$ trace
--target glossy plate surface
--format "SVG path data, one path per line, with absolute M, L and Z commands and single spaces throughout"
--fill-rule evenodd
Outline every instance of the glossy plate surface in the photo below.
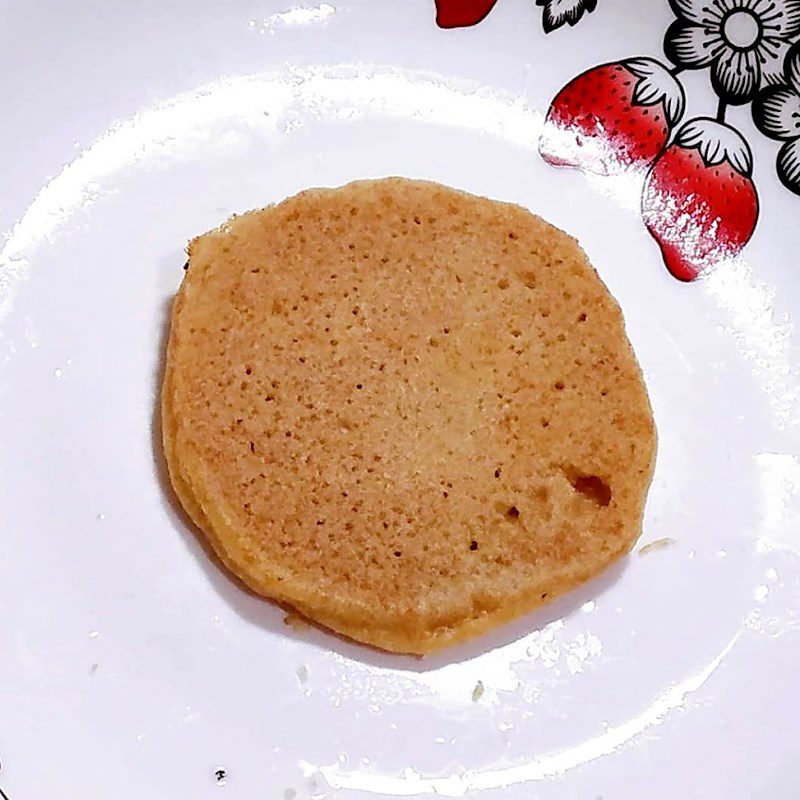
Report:
M 800 634 L 800 360 L 797 198 L 775 172 L 780 143 L 760 133 L 748 103 L 728 102 L 723 117 L 749 145 L 761 216 L 749 242 L 690 284 L 672 278 L 640 213 L 644 174 L 588 175 L 546 164 L 538 144 L 551 101 L 569 80 L 597 65 L 645 55 L 668 65 L 662 43 L 677 14 L 666 0 L 601 0 L 571 25 L 543 32 L 543 14 L 559 5 L 503 0 L 475 27 L 438 28 L 433 1 L 291 3 L 205 0 L 128 3 L 9 0 L 3 10 L 0 227 L 6 232 L 0 264 L 0 786 L 10 800 L 30 798 L 279 798 L 305 800 L 411 797 L 582 798 L 794 797 L 797 789 Z M 155 411 L 170 299 L 181 280 L 186 241 L 237 212 L 275 201 L 306 187 L 386 175 L 426 178 L 524 205 L 577 236 L 621 305 L 650 389 L 661 445 L 642 538 L 627 562 L 578 592 L 476 643 L 422 661 L 378 654 L 314 630 L 287 628 L 280 610 L 243 592 L 210 561 L 165 486 Z M 719 113 L 709 68 L 678 73 L 686 97 L 685 120 Z

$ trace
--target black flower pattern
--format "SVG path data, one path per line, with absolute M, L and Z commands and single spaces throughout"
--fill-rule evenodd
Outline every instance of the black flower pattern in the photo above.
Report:
M 594 11 L 597 5 L 597 0 L 536 0 L 536 5 L 543 6 L 543 26 L 546 33 L 553 31 L 567 23 L 573 27 L 581 19 L 584 14 Z
M 800 35 L 800 0 L 668 0 L 677 18 L 667 31 L 664 46 L 667 57 L 678 67 L 684 69 L 698 69 L 710 67 L 712 85 L 724 103 L 738 105 L 750 102 L 761 88 L 783 82 L 783 63 L 792 41 Z
M 800 195 L 800 43 L 793 46 L 787 55 L 784 70 L 786 84 L 766 88 L 756 99 L 752 107 L 754 122 L 762 133 L 783 143 L 779 152 L 777 162 L 777 172 L 782 183 L 793 192 Z

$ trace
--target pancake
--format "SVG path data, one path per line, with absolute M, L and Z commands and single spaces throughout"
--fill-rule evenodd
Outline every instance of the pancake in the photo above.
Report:
M 185 509 L 227 567 L 250 588 L 352 639 L 395 652 L 427 653 L 483 633 L 582 583 L 628 552 L 638 538 L 654 461 L 656 436 L 645 385 L 625 332 L 621 311 L 573 238 L 519 207 L 465 194 L 436 184 L 395 178 L 303 192 L 275 206 L 245 214 L 190 242 L 188 269 L 174 304 L 162 397 L 163 445 L 172 484 Z

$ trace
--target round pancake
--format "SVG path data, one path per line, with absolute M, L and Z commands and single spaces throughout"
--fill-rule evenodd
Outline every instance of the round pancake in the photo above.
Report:
M 183 505 L 227 567 L 256 592 L 295 607 L 304 615 L 353 639 L 392 651 L 426 653 L 486 631 L 587 580 L 629 550 L 638 537 L 655 454 L 655 427 L 642 377 L 628 341 L 619 309 L 574 239 L 523 209 L 425 182 L 386 179 L 304 192 L 278 205 L 240 216 L 189 244 L 189 267 L 174 305 L 162 398 L 163 440 L 172 485 Z

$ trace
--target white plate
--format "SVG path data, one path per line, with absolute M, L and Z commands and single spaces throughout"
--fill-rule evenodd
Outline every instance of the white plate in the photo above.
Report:
M 638 212 L 643 177 L 591 178 L 544 164 L 536 148 L 544 114 L 559 88 L 586 68 L 640 54 L 663 60 L 663 36 L 678 12 L 690 19 L 702 2 L 602 0 L 574 26 L 543 33 L 541 8 L 527 0 L 501 0 L 481 25 L 448 31 L 435 25 L 433 2 L 332 2 L 294 8 L 262 0 L 121 3 L 9 0 L 3 13 L 0 223 L 8 232 L 0 260 L 0 714 L 0 785 L 11 800 L 75 798 L 328 798 L 460 796 L 487 798 L 789 798 L 797 795 L 800 628 L 800 431 L 798 199 L 775 176 L 777 145 L 756 130 L 747 105 L 728 109 L 726 118 L 751 145 L 762 216 L 747 248 L 690 285 L 669 276 Z M 213 564 L 180 514 L 164 480 L 155 408 L 170 298 L 181 280 L 186 240 L 239 211 L 266 204 L 302 188 L 389 174 L 428 178 L 523 204 L 576 235 L 621 303 L 649 385 L 661 444 L 641 544 L 668 537 L 673 543 L 637 556 L 575 594 L 469 646 L 426 660 L 382 656 L 320 632 L 287 628 L 278 609 L 245 593 Z M 718 110 L 706 69 L 680 73 L 689 100 L 684 119 Z M 582 3 L 552 0 L 550 11 Z

